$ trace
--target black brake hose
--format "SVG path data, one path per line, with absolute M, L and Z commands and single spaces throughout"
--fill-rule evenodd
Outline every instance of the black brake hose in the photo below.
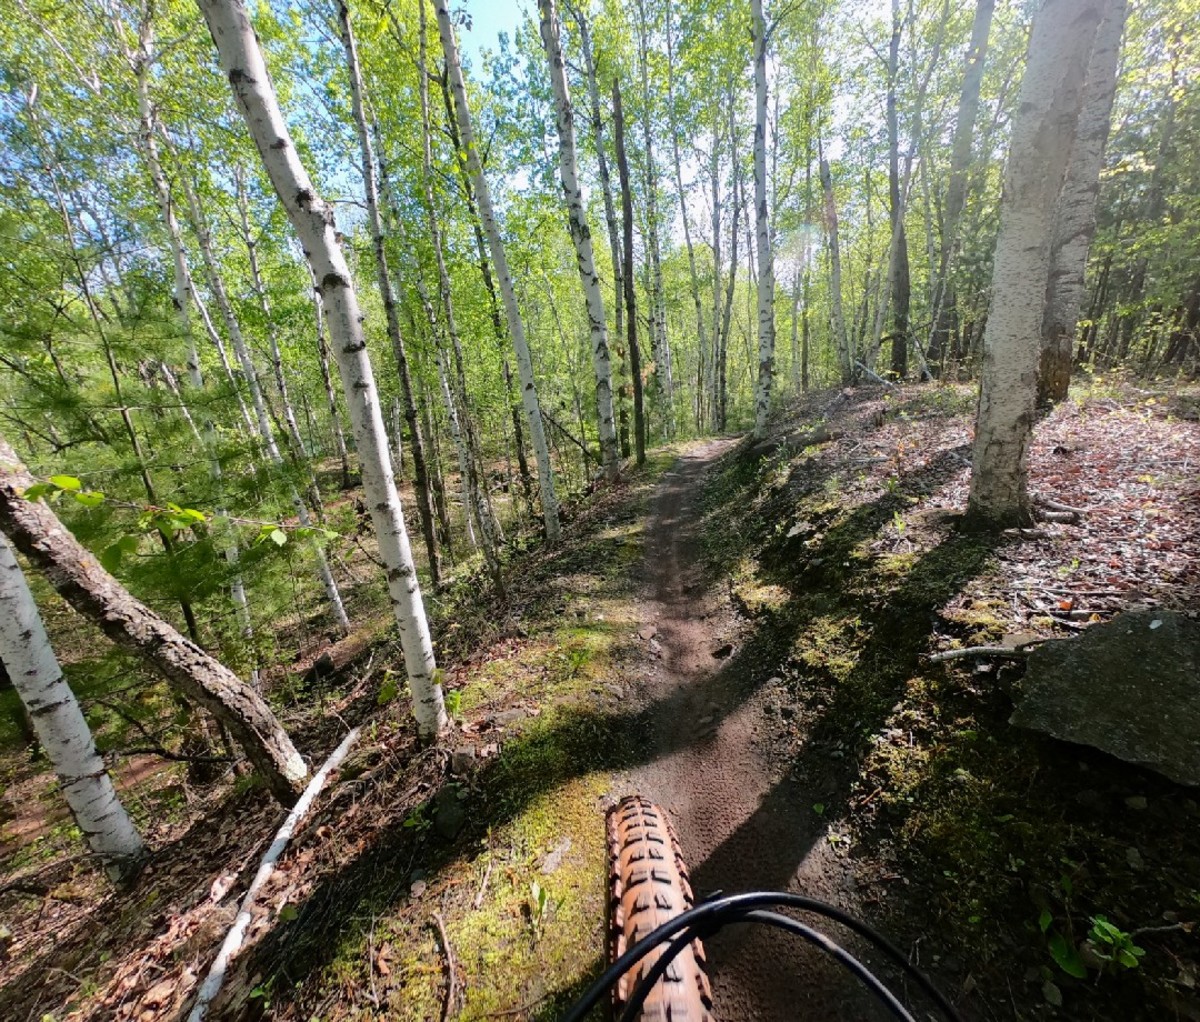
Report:
M 913 1016 L 895 996 L 864 964 L 827 936 L 801 922 L 778 913 L 761 910 L 750 910 L 724 921 L 722 925 L 757 923 L 785 930 L 801 937 L 836 960 L 859 979 L 888 1010 L 892 1016 L 904 1022 L 916 1022 Z M 620 1022 L 636 1022 L 638 1014 L 654 986 L 662 977 L 673 961 L 697 936 L 690 928 L 676 937 L 638 984 L 621 1017 Z
M 889 941 L 873 928 L 834 906 L 805 896 L 786 892 L 749 892 L 709 900 L 677 916 L 628 950 L 591 985 L 580 1000 L 561 1022 L 581 1022 L 621 977 L 655 948 L 683 930 L 691 930 L 703 940 L 724 925 L 723 915 L 740 916 L 759 908 L 785 906 L 821 915 L 836 921 L 872 943 L 883 952 L 905 973 L 911 977 L 952 1022 L 961 1022 L 961 1017 L 942 992 Z

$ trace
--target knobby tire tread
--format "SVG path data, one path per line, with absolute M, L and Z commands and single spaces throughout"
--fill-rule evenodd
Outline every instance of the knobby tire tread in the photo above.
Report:
M 628 949 L 656 929 L 692 906 L 693 896 L 684 860 L 673 828 L 663 809 L 642 796 L 627 796 L 608 812 L 607 823 L 609 874 L 609 962 L 615 961 Z M 698 939 L 682 951 L 649 993 L 638 1017 L 643 1022 L 712 1022 L 712 998 L 703 946 Z M 664 949 L 655 949 L 617 983 L 613 993 L 613 1020 L 621 1017 L 640 981 L 653 967 Z

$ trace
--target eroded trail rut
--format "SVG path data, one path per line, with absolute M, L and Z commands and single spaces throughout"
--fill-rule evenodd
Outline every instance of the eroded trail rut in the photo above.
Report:
M 852 879 L 826 838 L 826 822 L 810 808 L 817 797 L 788 776 L 786 764 L 772 763 L 763 748 L 773 721 L 764 711 L 772 665 L 752 648 L 755 644 L 730 610 L 726 593 L 715 591 L 703 570 L 701 500 L 705 476 L 732 442 L 715 440 L 682 456 L 663 481 L 654 502 L 646 539 L 646 584 L 643 612 L 646 666 L 639 689 L 652 724 L 646 764 L 630 774 L 627 782 L 664 806 L 675 822 L 698 899 L 718 890 L 791 889 L 858 911 Z M 717 1020 L 846 1020 L 882 1017 L 855 986 L 814 952 L 797 947 L 795 937 L 741 926 L 725 931 L 708 943 Z M 713 656 L 728 642 L 734 649 L 724 657 Z

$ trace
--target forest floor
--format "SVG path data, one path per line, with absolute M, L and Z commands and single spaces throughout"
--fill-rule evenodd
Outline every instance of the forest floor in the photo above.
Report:
M 1072 634 L 1133 605 L 1194 610 L 1200 603 L 1199 395 L 1095 386 L 1038 424 L 1031 461 L 1034 493 L 1085 510 L 1078 523 L 1041 523 L 1034 532 L 983 539 L 958 532 L 954 512 L 965 504 L 973 393 L 951 385 L 811 394 L 784 409 L 767 444 L 720 440 L 675 445 L 572 510 L 565 544 L 513 557 L 503 608 L 467 573 L 431 601 L 457 730 L 443 750 L 418 749 L 397 684 L 395 634 L 375 607 L 335 651 L 336 674 L 290 690 L 288 720 L 304 753 L 319 761 L 354 723 L 364 735 L 282 859 L 214 1017 L 304 1019 L 557 1018 L 601 967 L 605 930 L 604 808 L 623 792 L 642 789 L 672 814 L 698 892 L 787 886 L 839 903 L 886 931 L 973 1019 L 1199 1018 L 1200 810 L 1193 792 L 1102 755 L 1009 726 L 1020 663 L 928 662 L 927 653 L 955 646 Z M 16 811 L 27 832 L 5 829 L 8 883 L 0 883 L 0 1019 L 176 1019 L 194 994 L 282 813 L 244 779 L 197 793 L 170 770 L 140 800 L 156 856 L 132 893 L 109 893 L 86 862 L 63 851 L 31 866 L 30 841 L 53 826 Z M 733 933 L 710 944 L 717 1018 L 869 1019 L 871 1010 L 838 978 L 779 939 Z M 1068 977 L 1051 952 L 1083 941 L 1093 916 L 1106 915 L 1146 951 L 1137 969 Z

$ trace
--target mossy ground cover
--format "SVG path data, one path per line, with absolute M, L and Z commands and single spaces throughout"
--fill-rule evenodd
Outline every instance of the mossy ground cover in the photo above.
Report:
M 960 1003 L 971 1018 L 1189 1018 L 1200 976 L 1193 926 L 1200 920 L 1200 809 L 1190 793 L 1146 771 L 1008 725 L 1022 670 L 1019 664 L 965 661 L 931 664 L 925 655 L 939 648 L 998 641 L 1013 634 L 1070 635 L 1074 621 L 1024 602 L 1027 592 L 1070 576 L 1083 564 L 1107 562 L 1123 537 L 1066 528 L 1047 538 L 981 537 L 958 530 L 955 509 L 965 503 L 970 400 L 962 387 L 857 392 L 850 400 L 823 393 L 798 403 L 775 425 L 781 444 L 765 457 L 731 456 L 705 495 L 710 565 L 726 575 L 732 595 L 762 645 L 783 650 L 772 672 L 782 680 L 775 744 L 797 777 L 822 787 L 811 794 L 840 849 L 851 857 L 864 903 Z M 1113 414 L 1125 441 L 1144 454 L 1172 428 L 1124 392 L 1129 410 L 1095 409 L 1087 397 L 1038 426 L 1033 486 L 1059 485 L 1054 451 L 1095 444 L 1087 419 Z M 1169 519 L 1187 505 L 1187 485 L 1168 482 L 1157 475 L 1152 514 Z M 828 406 L 843 438 L 796 452 L 781 438 L 811 433 Z M 1190 588 L 1161 590 L 1163 602 L 1184 600 L 1199 576 L 1192 552 L 1181 546 L 1168 569 Z M 1104 919 L 1140 949 L 1135 963 L 1105 962 Z

